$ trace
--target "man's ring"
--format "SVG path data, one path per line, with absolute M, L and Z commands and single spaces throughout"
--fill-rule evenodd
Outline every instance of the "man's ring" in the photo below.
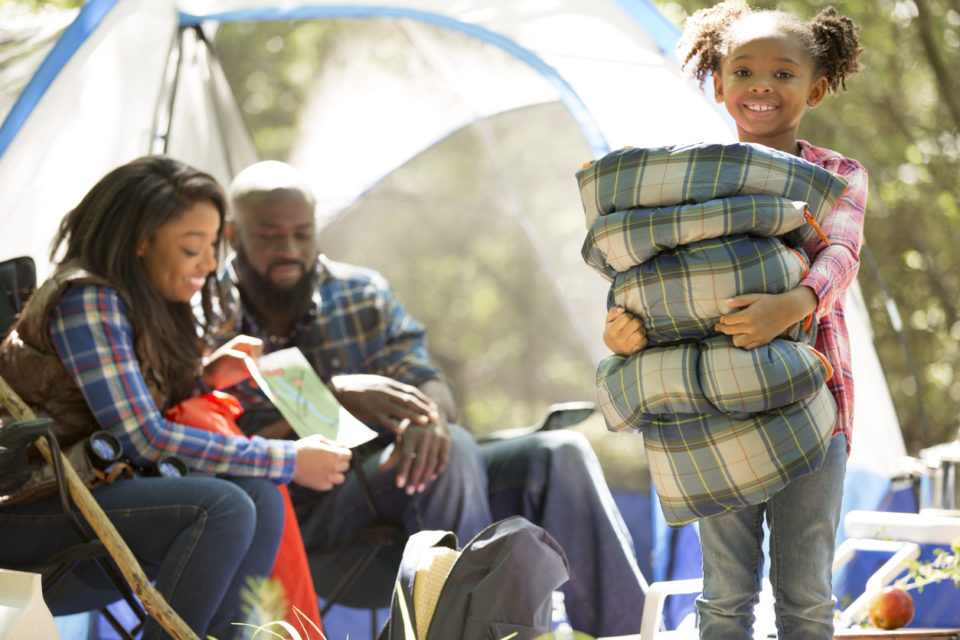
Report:
M 417 458 L 417 453 L 415 452 L 411 452 L 406 455 L 410 458 L 413 459 Z

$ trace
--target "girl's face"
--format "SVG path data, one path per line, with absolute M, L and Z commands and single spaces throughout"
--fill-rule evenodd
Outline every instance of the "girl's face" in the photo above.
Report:
M 747 36 L 734 45 L 722 61 L 720 72 L 714 75 L 715 94 L 717 101 L 723 103 L 737 125 L 740 142 L 755 142 L 796 155 L 799 151 L 796 140 L 799 124 L 807 109 L 818 106 L 826 94 L 827 84 L 825 77 L 814 75 L 814 62 L 795 37 L 769 27 L 747 32 Z
M 163 299 L 173 302 L 189 302 L 193 295 L 202 288 L 209 273 L 216 269 L 216 244 L 220 223 L 219 211 L 211 202 L 202 200 L 183 212 L 177 219 L 160 227 L 140 245 L 138 252 L 150 281 Z

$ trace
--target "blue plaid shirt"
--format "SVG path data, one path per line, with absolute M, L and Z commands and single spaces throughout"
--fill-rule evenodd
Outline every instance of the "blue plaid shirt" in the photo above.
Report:
M 220 280 L 226 297 L 215 342 L 219 344 L 240 333 L 263 339 L 265 353 L 293 346 L 299 347 L 324 382 L 339 374 L 378 374 L 416 387 L 428 379 L 443 379 L 442 373 L 430 360 L 426 347 L 425 328 L 406 312 L 383 276 L 371 269 L 334 261 L 321 254 L 316 263 L 316 283 L 310 304 L 296 322 L 292 339 L 288 342 L 274 339 L 265 332 L 244 305 L 240 295 L 235 263 L 230 260 Z M 263 401 L 263 395 L 235 388 L 230 390 L 247 405 Z
M 50 316 L 48 333 L 60 359 L 84 396 L 99 425 L 120 440 L 124 452 L 135 464 L 150 465 L 162 454 L 178 456 L 194 472 L 227 476 L 267 477 L 279 483 L 288 483 L 293 475 L 296 452 L 294 442 L 241 436 L 230 437 L 178 424 L 165 419 L 156 405 L 143 378 L 134 347 L 134 331 L 131 312 L 116 289 L 96 285 L 70 286 Z

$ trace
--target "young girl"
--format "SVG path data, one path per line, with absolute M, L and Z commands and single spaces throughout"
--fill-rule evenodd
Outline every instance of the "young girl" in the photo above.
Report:
M 762 144 L 800 157 L 844 177 L 849 185 L 842 199 L 820 224 L 830 244 L 816 236 L 803 247 L 812 262 L 809 273 L 796 288 L 778 295 L 750 294 L 728 300 L 738 311 L 722 316 L 715 330 L 731 337 L 734 345 L 748 350 L 767 343 L 813 312 L 820 325 L 815 347 L 827 357 L 835 370 L 829 386 L 838 408 L 837 426 L 822 468 L 792 482 L 765 503 L 700 521 L 704 580 L 703 593 L 697 602 L 701 638 L 752 639 L 753 607 L 761 587 L 763 522 L 765 517 L 770 530 L 770 571 L 780 638 L 833 638 L 832 559 L 840 513 L 843 481 L 852 425 L 853 390 L 848 334 L 844 319 L 844 297 L 857 272 L 867 190 L 867 174 L 858 162 L 796 138 L 799 125 L 807 110 L 818 106 L 827 95 L 845 87 L 845 79 L 859 70 L 860 47 L 854 23 L 831 8 L 824 9 L 809 23 L 779 11 L 753 11 L 741 0 L 729 0 L 695 13 L 687 20 L 680 45 L 683 63 L 701 83 L 712 73 L 716 97 L 736 121 L 739 141 Z M 645 333 L 639 319 L 617 307 L 609 313 L 603 341 L 616 353 L 628 355 L 646 347 Z

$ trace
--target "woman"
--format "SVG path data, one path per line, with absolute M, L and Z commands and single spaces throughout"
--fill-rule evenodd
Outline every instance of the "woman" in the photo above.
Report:
M 51 416 L 61 447 L 80 446 L 89 433 L 102 429 L 115 436 L 134 465 L 151 469 L 162 455 L 174 455 L 190 467 L 189 477 L 137 477 L 99 486 L 93 494 L 167 601 L 200 637 L 232 638 L 239 620 L 239 590 L 247 577 L 269 574 L 283 528 L 283 503 L 275 485 L 293 481 L 321 491 L 341 482 L 350 458 L 349 450 L 316 437 L 293 441 L 227 436 L 170 422 L 161 413 L 205 386 L 227 386 L 246 373 L 242 361 L 257 349 L 254 342 L 237 341 L 203 362 L 201 330 L 189 301 L 200 292 L 204 321 L 210 314 L 225 208 L 224 194 L 213 178 L 167 157 L 144 157 L 117 168 L 101 179 L 63 221 L 53 243 L 54 256 L 63 245 L 65 252 L 53 276 L 40 287 L 0 349 L 0 374 L 39 414 Z M 0 565 L 12 568 L 30 566 L 77 541 L 54 495 L 0 508 Z M 91 609 L 117 598 L 95 567 L 81 567 L 73 573 L 83 581 L 81 599 L 66 593 L 48 596 L 54 614 Z M 145 626 L 143 639 L 165 637 L 162 628 L 152 619 Z

